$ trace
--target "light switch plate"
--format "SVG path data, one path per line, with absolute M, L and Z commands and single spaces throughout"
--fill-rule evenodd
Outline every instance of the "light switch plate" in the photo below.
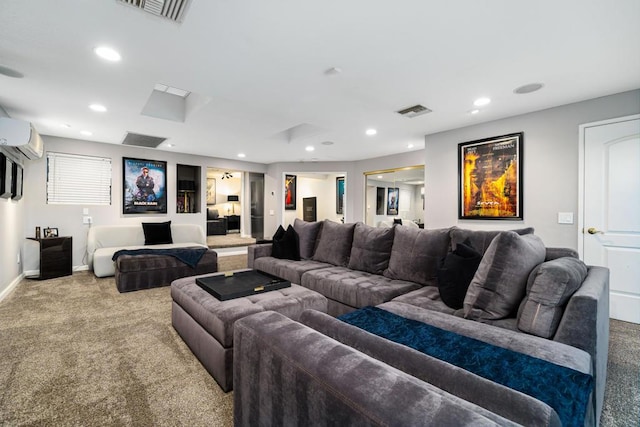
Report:
M 89 208 L 83 208 L 83 215 L 88 215 L 89 213 Z
M 572 224 L 574 223 L 573 216 L 573 212 L 559 212 L 558 215 L 558 223 L 561 224 Z

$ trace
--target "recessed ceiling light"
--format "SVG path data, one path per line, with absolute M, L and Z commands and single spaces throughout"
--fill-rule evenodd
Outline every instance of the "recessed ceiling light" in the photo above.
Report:
M 305 150 L 309 152 L 313 151 L 316 149 L 312 146 L 307 146 L 306 148 L 305 146 Z
M 89 105 L 89 107 L 90 109 L 96 112 L 106 112 L 107 110 L 108 109 L 104 106 L 99 104 L 93 104 Z
M 240 158 L 245 158 L 246 156 L 247 155 L 243 153 L 239 153 L 237 156 Z
M 169 143 L 168 142 L 166 146 L 170 148 L 174 147 L 174 144 Z
M 383 177 L 383 175 L 378 175 L 377 177 L 378 179 L 382 179 Z
M 530 83 L 532 84 L 527 84 L 519 87 L 515 89 L 514 90 L 513 92 L 517 94 L 526 94 L 537 91 L 537 90 L 541 89 L 544 85 L 541 83 Z
M 366 135 L 371 136 L 375 135 L 377 134 L 377 130 L 372 128 L 371 129 L 367 129 L 366 131 Z
M 414 144 L 409 143 L 407 147 L 409 149 L 414 148 Z
M 474 115 L 479 113 L 481 111 L 478 109 L 473 109 L 475 110 L 471 110 L 470 113 L 470 114 Z
M 65 128 L 71 128 L 71 125 L 66 123 L 63 123 L 59 125 L 62 127 Z
M 92 136 L 93 134 L 92 132 L 85 130 L 84 130 L 80 132 L 82 135 L 87 136 Z
M 115 50 L 109 47 L 105 46 L 95 47 L 94 51 L 98 56 L 104 59 L 109 61 L 116 62 L 121 60 L 121 55 Z
M 483 97 L 479 98 L 474 101 L 474 105 L 478 107 L 482 106 L 487 105 L 491 102 L 491 99 L 486 97 Z

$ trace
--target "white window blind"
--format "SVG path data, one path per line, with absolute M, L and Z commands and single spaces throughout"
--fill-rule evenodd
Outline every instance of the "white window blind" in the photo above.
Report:
M 111 180 L 112 171 L 110 158 L 106 158 L 48 152 L 47 157 L 47 204 L 54 204 L 111 205 Z

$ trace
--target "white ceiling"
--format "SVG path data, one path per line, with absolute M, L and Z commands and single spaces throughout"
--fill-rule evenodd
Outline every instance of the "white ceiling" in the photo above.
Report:
M 127 131 L 169 138 L 174 147 L 159 146 L 163 150 L 234 159 L 241 152 L 252 162 L 356 160 L 381 156 L 424 148 L 424 135 L 629 90 L 640 88 L 640 0 L 561 0 L 524 1 L 346 0 L 192 0 L 181 25 L 167 21 L 113 0 L 3 0 L 0 9 L 0 64 L 25 75 L 20 79 L 0 75 L 0 101 L 11 117 L 31 121 L 41 134 L 120 144 Z M 156 83 L 191 91 L 195 106 L 182 123 L 140 115 Z M 93 48 L 106 44 L 119 50 L 123 61 L 111 64 L 95 56 Z M 394 111 L 419 103 L 434 111 L 409 120 Z M 544 89 L 527 95 L 513 94 L 515 87 L 534 82 L 544 83 Z M 474 98 L 489 96 L 493 101 L 477 115 L 470 115 Z M 109 108 L 107 113 L 93 113 L 86 106 L 98 102 Z M 287 129 L 301 125 L 301 131 L 285 138 Z M 343 72 L 330 76 L 324 71 L 337 66 Z M 364 131 L 376 127 L 378 134 L 369 138 Z M 92 137 L 81 136 L 81 129 L 93 131 Z M 304 151 L 307 145 L 315 146 L 315 152 Z

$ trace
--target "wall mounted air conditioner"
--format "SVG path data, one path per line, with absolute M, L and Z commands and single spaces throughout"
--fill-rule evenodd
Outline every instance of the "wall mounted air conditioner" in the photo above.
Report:
M 27 159 L 38 159 L 42 157 L 44 152 L 44 145 L 40 136 L 34 128 L 31 123 L 25 121 L 3 117 L 0 117 L 0 146 L 11 149 L 12 148 L 17 155 L 23 154 Z

